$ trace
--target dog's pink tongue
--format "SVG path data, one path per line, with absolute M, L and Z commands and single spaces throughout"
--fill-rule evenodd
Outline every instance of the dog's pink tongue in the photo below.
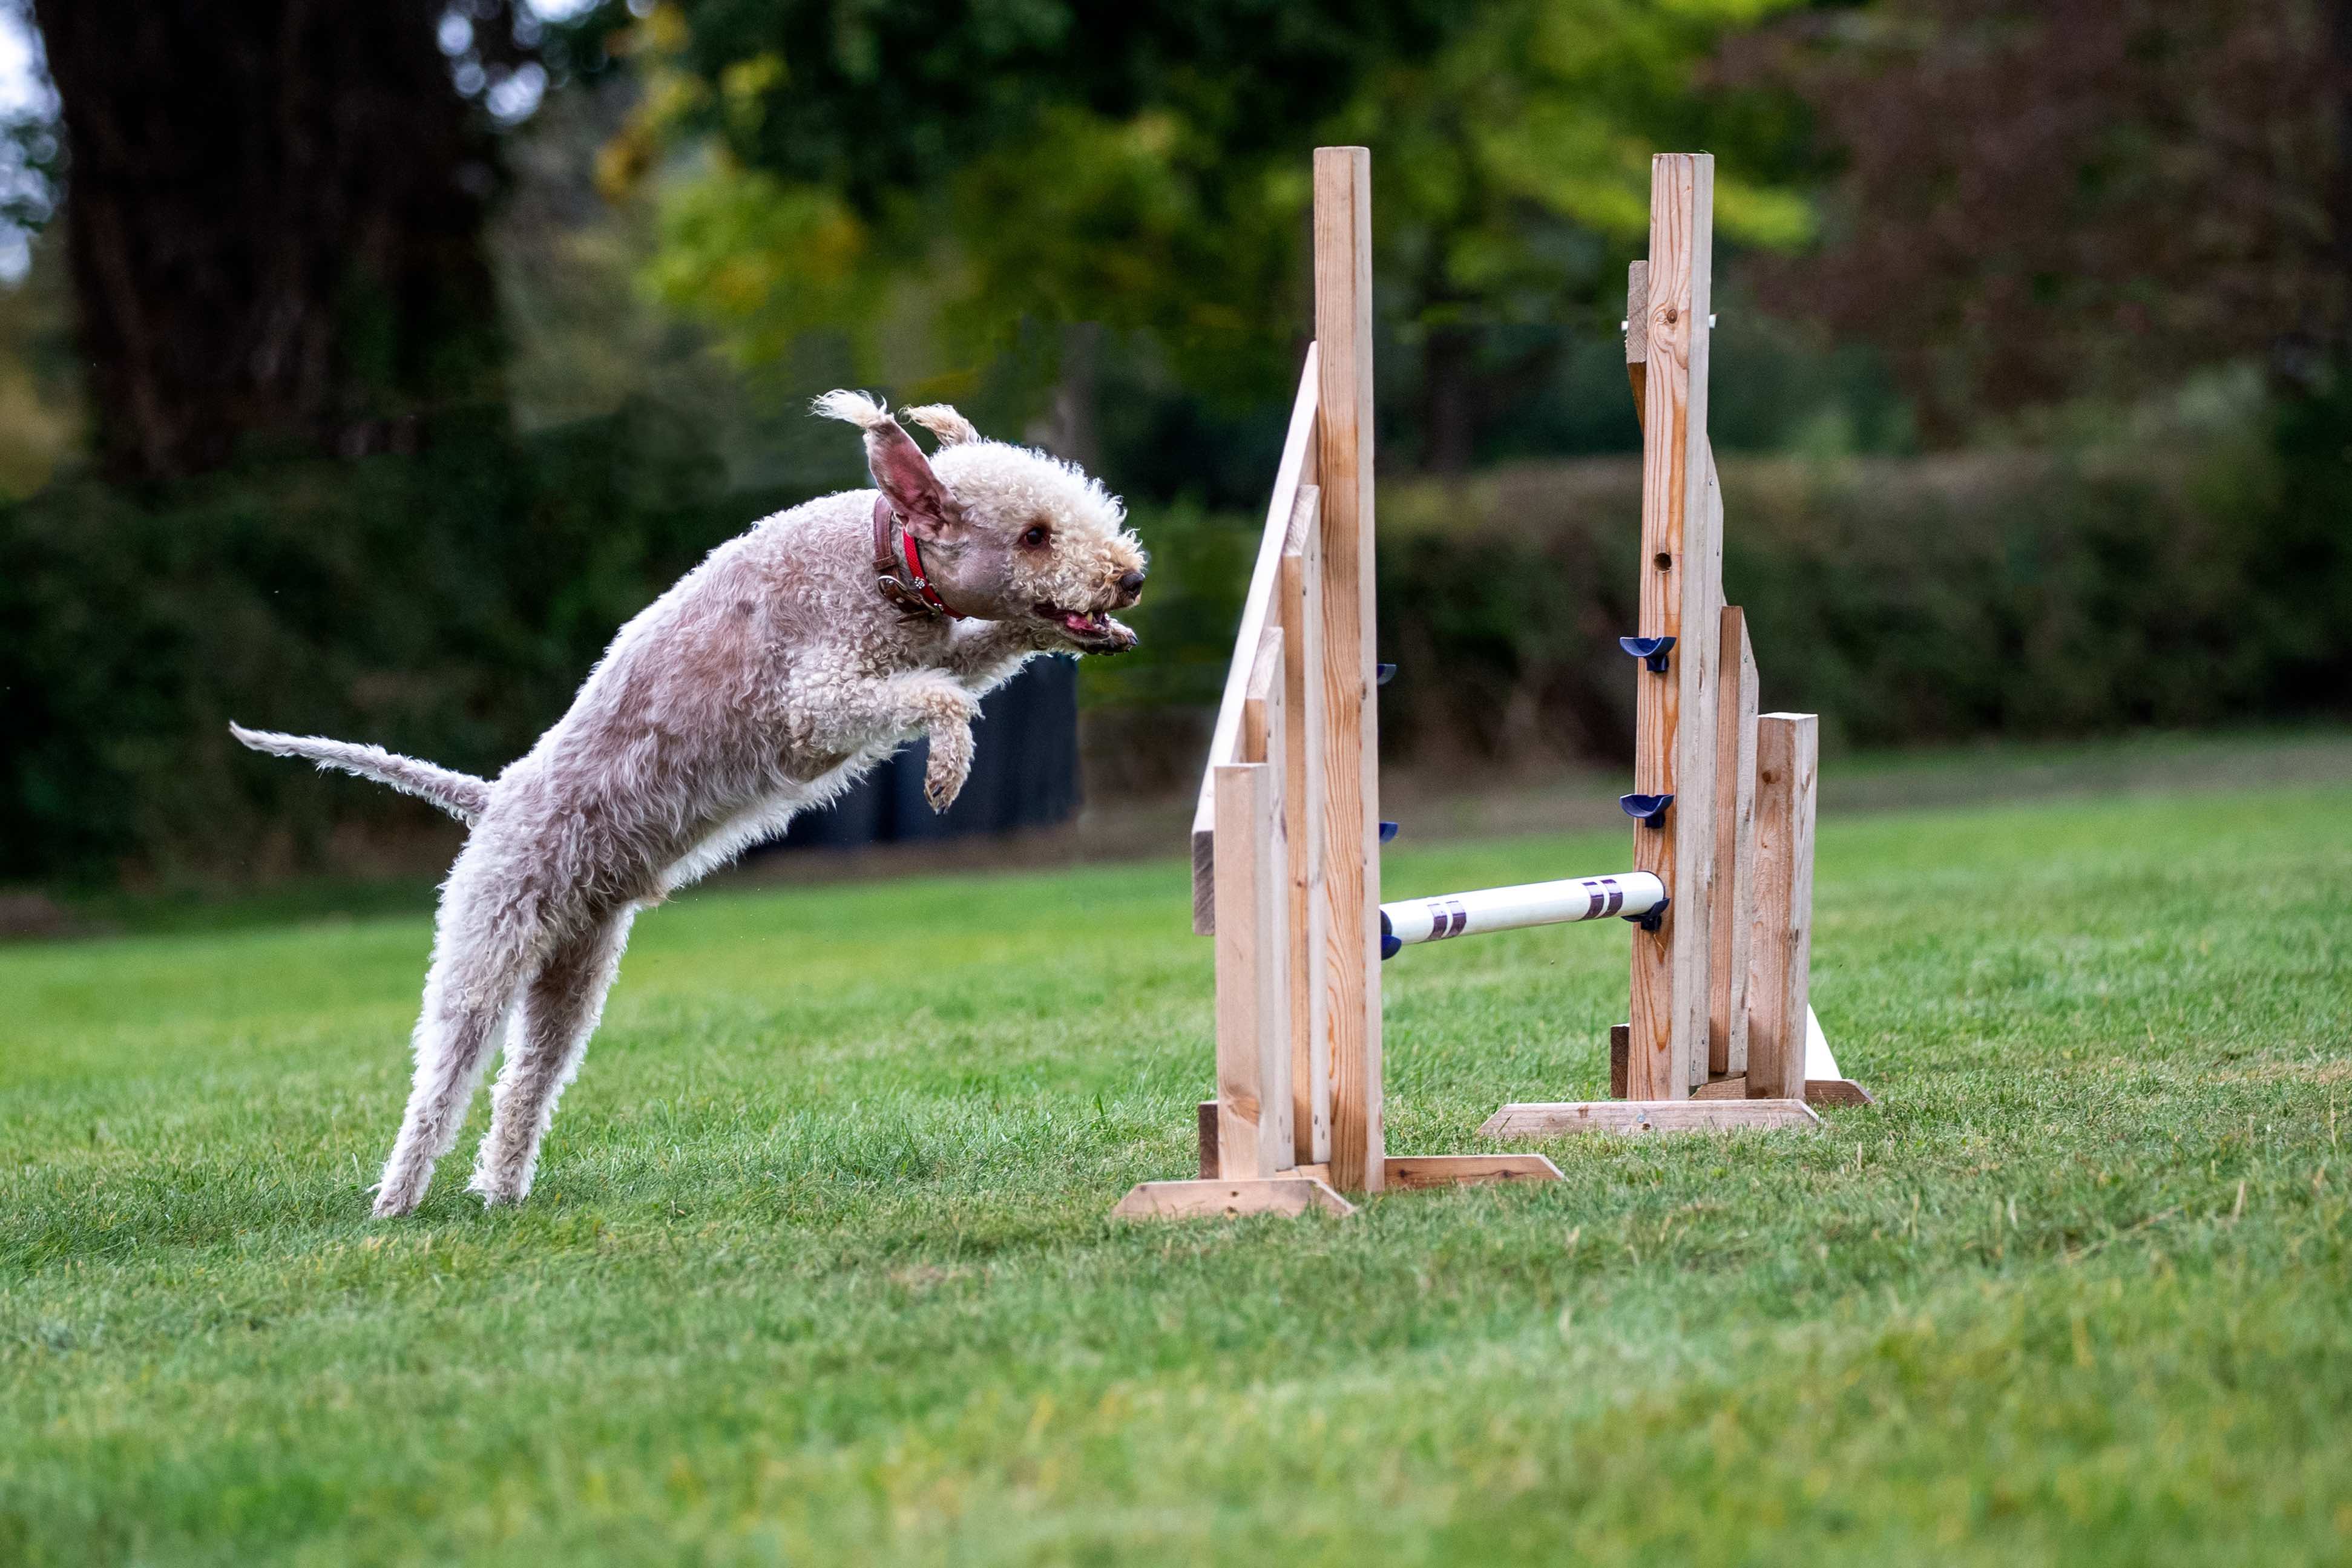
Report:
M 1096 629 L 1091 616 L 1076 612 L 1065 612 L 1064 618 L 1066 626 L 1074 632 L 1086 632 Z

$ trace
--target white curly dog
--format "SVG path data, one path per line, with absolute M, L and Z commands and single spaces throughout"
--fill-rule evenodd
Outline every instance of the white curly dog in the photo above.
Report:
M 433 801 L 474 826 L 443 888 L 431 964 L 414 1038 L 415 1080 L 402 1126 L 374 1193 L 377 1217 L 410 1213 L 456 1138 L 502 1022 L 508 1024 L 504 1061 L 470 1187 L 488 1204 L 520 1200 L 530 1190 L 541 1141 L 598 1020 L 635 914 L 782 829 L 796 812 L 827 801 L 905 740 L 928 735 L 927 798 L 943 810 L 969 776 L 979 698 L 1041 652 L 1122 653 L 1136 637 L 1109 614 L 1140 596 L 1146 560 L 1118 499 L 1076 468 L 1036 451 L 985 439 L 944 404 L 905 411 L 940 443 L 934 464 L 879 402 L 841 391 L 816 401 L 815 412 L 861 426 L 874 489 L 835 494 L 772 516 L 724 546 L 622 629 L 564 716 L 492 782 L 362 745 L 231 728 L 246 746 L 371 778 Z

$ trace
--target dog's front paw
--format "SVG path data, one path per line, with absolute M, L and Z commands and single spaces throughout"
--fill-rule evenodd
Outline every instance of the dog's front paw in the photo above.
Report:
M 935 812 L 943 812 L 957 800 L 968 779 L 973 757 L 973 744 L 969 727 L 954 727 L 931 731 L 929 756 L 925 776 L 925 797 Z

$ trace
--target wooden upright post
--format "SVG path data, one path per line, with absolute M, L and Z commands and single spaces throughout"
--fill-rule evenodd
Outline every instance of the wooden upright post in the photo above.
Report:
M 1374 634 L 1373 402 L 1369 152 L 1358 147 L 1318 148 L 1314 164 L 1314 225 L 1323 564 L 1326 865 L 1331 1085 L 1331 1183 L 1343 1191 L 1379 1192 L 1385 1180 L 1378 909 L 1380 895 Z
M 1663 154 L 1653 159 L 1652 217 L 1644 325 L 1643 542 L 1639 635 L 1675 637 L 1668 674 L 1638 671 L 1635 790 L 1675 797 L 1659 825 L 1635 828 L 1634 868 L 1659 875 L 1671 901 L 1659 930 L 1636 933 L 1633 942 L 1628 1093 L 1634 1100 L 1684 1099 L 1706 1073 L 1712 930 L 1709 915 L 1716 818 L 1717 612 L 1722 604 L 1719 507 L 1706 429 L 1712 232 L 1712 157 L 1706 154 Z

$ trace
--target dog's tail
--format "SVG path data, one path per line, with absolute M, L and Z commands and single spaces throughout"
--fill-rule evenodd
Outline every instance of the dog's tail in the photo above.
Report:
M 394 753 L 376 746 L 249 730 L 231 722 L 230 733 L 246 747 L 266 753 L 310 760 L 323 768 L 331 768 L 373 779 L 426 800 L 469 824 L 487 810 L 490 787 L 488 781 Z

